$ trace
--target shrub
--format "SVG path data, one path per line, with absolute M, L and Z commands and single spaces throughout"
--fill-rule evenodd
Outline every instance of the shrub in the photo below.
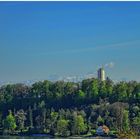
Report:
M 96 135 L 96 130 L 94 129 L 92 129 L 91 132 L 92 135 Z

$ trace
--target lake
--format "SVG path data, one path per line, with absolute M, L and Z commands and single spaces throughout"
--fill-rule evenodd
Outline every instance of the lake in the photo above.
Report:
M 1 135 L 0 138 L 1 139 L 47 139 L 54 138 L 50 135 L 46 134 L 33 134 L 29 136 L 5 136 Z
M 30 136 L 2 136 L 1 134 L 0 139 L 53 139 L 57 138 L 57 139 L 61 138 L 61 139 L 64 137 L 54 137 L 50 135 L 46 134 L 33 134 Z M 85 137 L 87 138 L 80 136 L 70 136 L 72 137 L 68 137 L 64 139 L 113 139 L 110 137 L 102 137 L 98 136 L 94 137 L 90 136 L 92 137 Z

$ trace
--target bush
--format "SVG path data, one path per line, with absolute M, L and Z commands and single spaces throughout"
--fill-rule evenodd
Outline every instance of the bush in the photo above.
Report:
M 113 130 L 109 132 L 109 135 L 116 135 L 118 133 L 114 130 Z
M 117 134 L 119 135 L 117 135 L 119 139 L 134 139 L 139 137 L 132 131 L 128 131 L 130 132 L 121 132 Z
M 96 135 L 96 130 L 94 129 L 92 129 L 91 132 L 92 135 Z

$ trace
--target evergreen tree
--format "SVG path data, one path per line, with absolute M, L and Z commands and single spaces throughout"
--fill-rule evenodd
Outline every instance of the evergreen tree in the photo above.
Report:
M 22 110 L 17 111 L 17 113 L 15 115 L 17 122 L 18 129 L 21 130 L 21 133 L 24 128 L 24 126 L 26 118 L 26 112 L 25 114 L 24 110 L 20 109 Z
M 105 124 L 104 123 L 104 119 L 99 115 L 98 119 L 97 117 L 97 122 L 98 126 L 101 125 Z
M 29 116 L 29 127 L 32 128 L 33 126 L 33 115 L 32 110 L 30 105 L 28 110 Z
M 87 124 L 85 124 L 84 119 L 82 116 L 83 115 L 74 115 L 73 121 L 72 132 L 73 134 L 77 134 L 80 135 L 82 133 L 86 132 L 87 128 Z
M 4 121 L 4 127 L 7 131 L 8 129 L 8 133 L 13 133 L 16 127 L 17 127 L 15 118 L 12 114 L 11 110 L 10 109 L 9 114 Z
M 125 110 L 124 109 L 123 115 L 123 119 L 122 123 L 123 121 L 122 128 L 123 126 L 123 131 L 124 131 L 128 132 L 130 129 L 129 116 L 129 111 Z

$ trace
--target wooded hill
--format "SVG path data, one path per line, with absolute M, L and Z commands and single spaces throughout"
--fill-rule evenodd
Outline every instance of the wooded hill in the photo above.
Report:
M 61 81 L 53 82 L 46 80 L 41 82 L 37 82 L 30 86 L 22 84 L 15 84 L 5 85 L 0 87 L 0 128 L 1 134 L 28 133 L 48 133 L 55 136 L 59 136 L 64 137 L 74 135 L 81 135 L 90 134 L 94 135 L 97 128 L 102 125 L 106 125 L 110 130 L 111 133 L 115 133 L 118 137 L 129 138 L 137 138 L 140 134 L 140 83 L 134 81 L 126 82 L 122 81 L 114 84 L 112 80 L 108 79 L 105 81 L 100 81 L 97 79 L 93 78 L 91 79 L 86 79 L 79 83 L 67 82 Z

